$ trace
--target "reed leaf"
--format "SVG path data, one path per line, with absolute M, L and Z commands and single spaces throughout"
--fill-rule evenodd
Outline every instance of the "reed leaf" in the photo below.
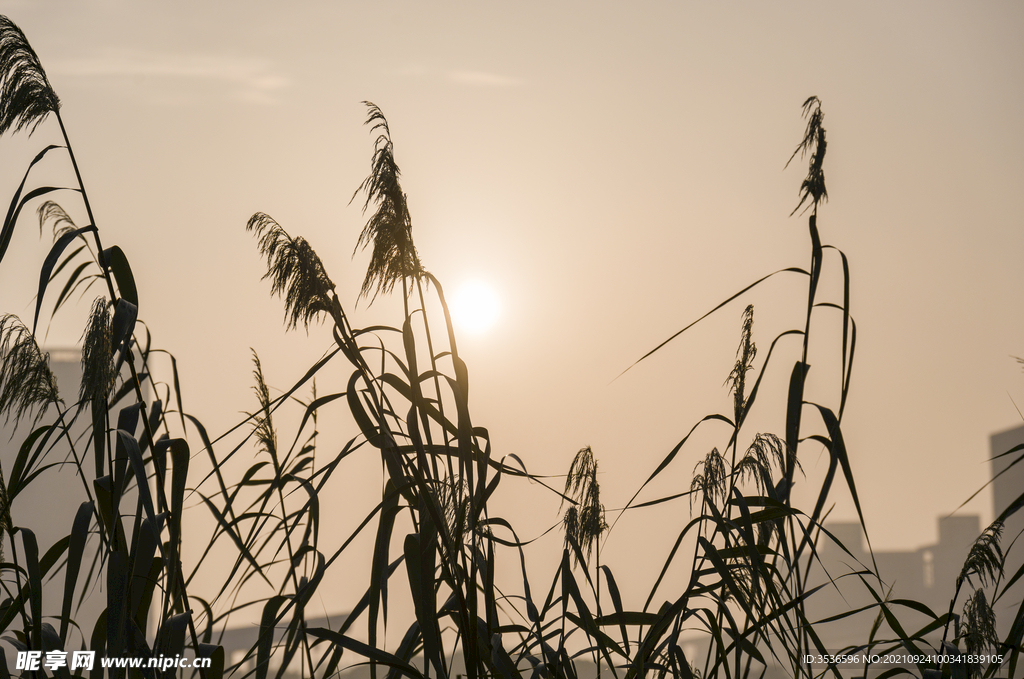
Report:
M 3 472 L 2 465 L 0 465 L 0 536 L 7 534 L 11 530 L 10 505 L 10 500 Z M 4 562 L 4 540 L 0 538 L 0 562 Z
M 64 147 L 50 144 L 38 153 L 30 163 L 24 174 L 21 182 L 11 199 L 0 233 L 0 261 L 2 261 L 10 244 L 12 236 L 20 214 L 26 203 L 39 196 L 48 194 L 58 190 L 58 187 L 40 187 L 30 190 L 28 194 L 22 195 L 30 174 L 35 166 L 52 150 Z

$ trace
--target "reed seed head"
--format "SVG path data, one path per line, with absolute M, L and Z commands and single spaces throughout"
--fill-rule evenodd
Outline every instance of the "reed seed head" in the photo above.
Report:
M 772 470 L 773 465 L 781 470 L 785 470 L 787 466 L 787 459 L 792 460 L 799 469 L 799 463 L 794 454 L 788 451 L 786 444 L 781 438 L 774 434 L 768 433 L 758 433 L 736 466 L 735 472 L 741 480 L 753 480 L 759 492 L 765 493 L 770 485 L 774 485 Z
M 470 490 L 468 483 L 457 475 L 450 477 L 445 477 L 437 482 L 437 501 L 443 512 L 448 527 L 449 533 L 456 544 L 462 544 L 464 537 L 469 534 L 470 528 L 469 504 Z
M 960 632 L 960 636 L 965 644 L 965 651 L 967 655 L 980 655 L 991 649 L 995 649 L 999 642 L 996 626 L 996 619 L 995 614 L 988 602 L 983 589 L 977 589 L 967 601 L 964 606 Z
M 82 379 L 80 389 L 80 408 L 94 400 L 105 401 L 114 386 L 117 375 L 113 361 L 114 355 L 112 317 L 108 300 L 104 297 L 99 297 L 94 301 L 86 328 L 82 338 Z
M 269 394 L 269 388 L 265 380 L 260 360 L 255 350 L 251 350 L 253 355 L 253 375 L 255 382 L 253 389 L 259 402 L 260 408 L 258 413 L 249 413 L 255 422 L 253 430 L 261 452 L 265 452 L 270 456 L 276 467 L 278 462 L 277 454 L 278 450 L 277 443 L 277 437 L 272 418 L 272 400 Z
M 713 448 L 702 461 L 698 462 L 694 469 L 694 474 L 691 484 L 691 504 L 697 492 L 701 492 L 708 503 L 716 504 L 725 500 L 727 478 L 725 461 L 717 448 Z
M 39 220 L 40 236 L 46 223 L 53 222 L 53 230 L 54 242 L 63 235 L 77 228 L 72 219 L 60 205 L 53 201 L 44 201 L 37 209 L 37 215 Z
M 804 137 L 794 151 L 786 167 L 799 153 L 802 159 L 809 153 L 811 157 L 807 175 L 800 188 L 800 201 L 791 214 L 794 214 L 809 201 L 808 207 L 816 214 L 819 202 L 827 202 L 828 197 L 823 170 L 823 162 L 827 148 L 826 133 L 823 123 L 824 114 L 821 110 L 821 102 L 815 95 L 807 99 L 802 106 L 803 114 L 807 121 Z
M 38 423 L 50 404 L 58 399 L 57 383 L 48 363 L 48 355 L 41 352 L 32 333 L 15 315 L 3 315 L 0 319 L 0 411 L 5 415 L 5 423 L 13 418 L 16 426 L 23 416 L 35 410 L 33 424 Z
M 600 487 L 597 479 L 598 467 L 596 459 L 590 446 L 586 446 L 578 451 L 573 460 L 566 478 L 563 501 L 568 497 L 574 502 L 566 511 L 563 517 L 563 527 L 567 538 L 572 537 L 584 552 L 586 559 L 590 559 L 594 546 L 608 526 L 605 520 L 605 509 L 600 500 Z
M 957 587 L 961 586 L 964 581 L 970 580 L 972 576 L 976 576 L 982 585 L 986 585 L 994 581 L 1003 572 L 1004 555 L 999 543 L 1003 528 L 1003 523 L 997 520 L 985 529 L 975 542 L 970 551 L 957 580 Z
M 58 111 L 60 104 L 59 100 L 49 83 L 39 59 L 19 27 L 5 16 L 0 16 L 0 110 L 0 136 L 12 129 L 17 132 L 28 126 L 30 134 L 49 113 Z
M 741 330 L 741 339 L 737 351 L 735 364 L 725 383 L 733 394 L 734 398 L 735 420 L 738 426 L 746 402 L 745 397 L 745 380 L 747 372 L 753 369 L 753 361 L 757 353 L 756 345 L 752 340 L 753 313 L 754 309 L 753 305 L 748 305 L 743 314 L 743 320 Z
M 372 292 L 371 303 L 381 292 L 390 293 L 396 284 L 406 278 L 419 277 L 424 272 L 411 235 L 412 226 L 406 196 L 400 185 L 400 171 L 393 156 L 393 146 L 387 121 L 379 107 L 370 102 L 364 102 L 370 111 L 365 124 L 371 125 L 371 132 L 378 132 L 371 164 L 371 172 L 353 194 L 352 201 L 361 192 L 365 194 L 364 213 L 373 205 L 377 207 L 363 228 L 353 253 L 372 245 L 371 258 L 359 297 L 366 297 Z
M 321 260 L 308 242 L 301 238 L 292 238 L 273 218 L 263 213 L 255 213 L 248 222 L 246 229 L 255 233 L 259 239 L 259 248 L 267 261 L 267 272 L 262 279 L 271 279 L 272 293 L 283 296 L 285 303 L 285 316 L 287 328 L 294 329 L 301 322 L 306 328 L 323 313 L 330 313 L 335 286 L 327 274 Z

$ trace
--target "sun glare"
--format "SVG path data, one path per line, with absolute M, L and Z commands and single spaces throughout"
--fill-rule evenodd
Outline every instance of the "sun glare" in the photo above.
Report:
M 482 334 L 492 327 L 498 319 L 500 308 L 498 296 L 491 286 L 478 280 L 464 282 L 456 291 L 450 301 L 450 308 L 454 323 L 461 329 L 472 334 Z

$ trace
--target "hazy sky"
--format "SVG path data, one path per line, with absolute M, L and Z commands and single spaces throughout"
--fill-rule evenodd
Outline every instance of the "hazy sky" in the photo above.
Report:
M 187 409 L 219 432 L 252 408 L 250 346 L 261 354 L 270 382 L 285 388 L 331 343 L 327 331 L 285 333 L 245 220 L 263 210 L 316 246 L 351 311 L 367 258 L 350 258 L 363 218 L 349 198 L 367 172 L 372 148 L 361 100 L 374 100 L 389 118 L 422 261 L 450 290 L 473 278 L 487 281 L 502 298 L 502 315 L 492 332 L 459 338 L 470 369 L 475 423 L 490 428 L 497 455 L 517 453 L 539 474 L 563 474 L 577 448 L 590 443 L 600 458 L 605 504 L 619 508 L 679 439 L 706 413 L 731 411 L 723 382 L 731 369 L 744 303 L 754 303 L 759 370 L 774 334 L 803 325 L 804 280 L 782 278 L 729 307 L 618 380 L 614 377 L 649 349 L 762 274 L 810 260 L 805 218 L 790 217 L 806 165 L 783 167 L 803 132 L 800 105 L 811 94 L 822 98 L 829 144 L 825 170 L 830 200 L 820 213 L 821 237 L 850 256 L 857 355 L 844 429 L 875 547 L 916 547 L 935 540 L 935 517 L 952 511 L 987 479 L 988 435 L 1022 422 L 1024 375 L 1012 356 L 1024 354 L 1024 228 L 1024 7 L 1017 3 L 540 3 L 298 3 L 238 3 L 0 2 L 0 9 L 24 29 L 57 90 L 105 245 L 119 244 L 131 260 L 140 289 L 141 313 L 159 345 L 178 355 Z M 28 215 L 0 269 L 2 308 L 30 317 L 34 281 L 47 248 Z M 765 428 L 782 434 L 785 382 L 799 353 L 792 343 L 764 387 Z M 694 464 L 708 449 L 697 445 L 650 496 L 688 487 Z M 556 520 L 557 501 L 542 499 L 520 522 L 529 537 Z M 49 345 L 73 345 L 81 333 L 81 314 L 53 324 Z M 394 303 L 354 310 L 354 323 L 397 322 Z M 613 533 L 609 554 L 629 561 L 630 537 Z M 838 300 L 837 259 L 832 258 L 822 294 Z M 320 392 L 345 388 L 341 368 L 318 382 Z M 838 352 L 825 315 L 815 341 Z M 837 371 L 824 357 L 811 374 L 827 383 Z M 3 167 L 4 195 L 11 194 L 20 168 Z M 854 519 L 852 504 L 837 496 L 836 518 Z M 991 520 L 988 493 L 969 508 Z M 55 138 L 56 126 L 43 124 L 34 144 Z M 682 527 L 685 515 L 658 519 Z M 639 515 L 629 532 L 645 534 Z M 332 412 L 346 432 L 346 412 Z

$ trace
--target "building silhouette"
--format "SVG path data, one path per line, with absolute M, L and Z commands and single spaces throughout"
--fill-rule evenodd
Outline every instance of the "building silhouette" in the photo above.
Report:
M 873 556 L 865 548 L 861 526 L 855 522 L 831 523 L 825 527 L 843 546 L 823 537 L 819 544 L 821 561 L 828 574 L 836 583 L 836 588 L 826 584 L 828 580 L 819 574 L 814 583 L 827 585 L 809 598 L 808 609 L 810 621 L 822 620 L 844 612 L 865 608 L 861 614 L 826 624 L 821 628 L 820 635 L 830 651 L 865 643 L 878 613 L 870 587 L 880 599 L 904 599 L 922 603 L 938 616 L 947 612 L 960 568 L 981 531 L 980 518 L 974 515 L 939 518 L 938 523 L 939 540 L 934 544 L 907 551 L 874 551 Z M 928 617 L 907 606 L 895 604 L 891 608 L 909 633 L 926 624 Z M 852 575 L 859 571 L 874 570 L 876 565 L 880 579 L 867 574 Z
M 82 375 L 81 352 L 77 349 L 51 349 L 48 353 L 49 366 L 57 381 L 59 394 L 65 405 L 64 420 L 69 426 L 69 435 L 55 434 L 38 438 L 28 459 L 33 460 L 20 476 L 39 473 L 20 489 L 12 486 L 15 466 L 21 447 L 35 428 L 49 426 L 61 415 L 52 404 L 36 424 L 36 412 L 27 413 L 16 426 L 13 419 L 0 418 L 0 468 L 10 492 L 10 514 L 13 527 L 30 530 L 36 538 L 40 561 L 52 547 L 71 534 L 75 518 L 82 504 L 90 500 L 86 483 L 91 487 L 95 475 L 93 446 L 87 430 L 91 420 L 88 408 L 78 411 L 73 404 L 77 403 Z M 65 651 L 90 647 L 96 625 L 107 605 L 104 556 L 93 518 L 74 592 Z M 60 558 L 43 577 L 42 600 L 42 623 L 51 625 L 59 633 L 65 586 L 65 558 Z M 23 539 L 16 536 L 14 549 L 5 533 L 2 538 L 5 558 L 9 563 L 16 551 L 24 569 Z M 137 494 L 133 486 L 122 495 L 121 508 L 135 507 Z M 4 650 L 9 664 L 13 662 L 13 649 L 5 645 Z M 75 461 L 76 454 L 86 471 L 84 480 Z M 133 528 L 130 520 L 123 525 L 129 540 Z M 21 627 L 20 616 L 4 632 Z
M 9 500 L 12 526 L 31 530 L 36 539 L 40 559 L 56 544 L 71 533 L 74 520 L 81 504 L 88 500 L 83 481 L 78 473 L 67 437 L 53 435 L 39 448 L 41 455 L 28 471 L 42 470 L 23 489 Z M 71 616 L 78 626 L 69 628 L 68 648 L 79 648 L 91 638 L 96 621 L 107 605 L 102 578 L 93 577 L 93 587 L 81 587 L 91 567 L 99 568 L 98 540 L 91 538 L 87 543 L 86 554 L 73 599 Z M 73 404 L 77 400 L 81 378 L 80 352 L 75 348 L 49 351 L 49 365 L 56 378 L 60 395 L 67 402 Z M 0 421 L 0 459 L 5 479 L 9 485 L 20 447 L 32 431 L 36 412 L 24 416 L 16 428 L 13 420 Z M 49 623 L 58 631 L 64 593 L 64 571 L 59 560 L 44 579 L 42 602 L 43 623 Z M 88 440 L 82 439 L 88 414 L 84 413 L 71 428 L 71 438 L 80 457 L 91 450 Z M 56 408 L 51 405 L 39 421 L 39 426 L 49 425 L 59 416 Z M 12 546 L 4 535 L 4 555 L 13 555 Z M 15 551 L 24 559 L 21 539 L 16 539 Z M 75 414 L 73 409 L 65 415 L 68 422 Z
M 817 630 L 829 650 L 834 651 L 866 643 L 878 612 L 875 599 L 867 587 L 874 589 L 879 598 L 893 600 L 903 599 L 923 603 L 939 617 L 949 611 L 957 580 L 970 549 L 984 528 L 978 515 L 941 517 L 938 521 L 938 543 L 906 551 L 874 551 L 873 557 L 866 549 L 860 524 L 856 522 L 832 522 L 824 526 L 843 547 L 823 535 L 818 545 L 822 568 L 813 576 L 812 585 L 826 585 L 808 600 L 807 608 L 810 621 L 824 620 L 838 614 L 863 608 L 861 613 L 823 625 Z M 1024 450 L 1003 455 L 1024 442 L 1024 425 L 991 436 L 993 517 L 997 518 L 1009 507 L 1022 504 L 1024 489 L 1024 462 L 1012 464 L 1024 456 Z M 1000 589 L 1024 565 L 1024 509 L 1006 521 L 1000 542 L 1006 556 Z M 999 637 L 1005 639 L 1024 597 L 1023 578 L 993 604 Z M 892 609 L 907 633 L 913 633 L 926 624 L 928 617 L 900 603 L 894 603 Z M 961 591 L 952 612 L 960 614 L 969 593 L 966 589 Z M 937 646 L 941 638 L 941 630 L 926 637 Z M 856 572 L 875 568 L 881 579 Z M 892 638 L 884 624 L 876 638 Z M 986 591 L 992 601 L 992 586 Z

